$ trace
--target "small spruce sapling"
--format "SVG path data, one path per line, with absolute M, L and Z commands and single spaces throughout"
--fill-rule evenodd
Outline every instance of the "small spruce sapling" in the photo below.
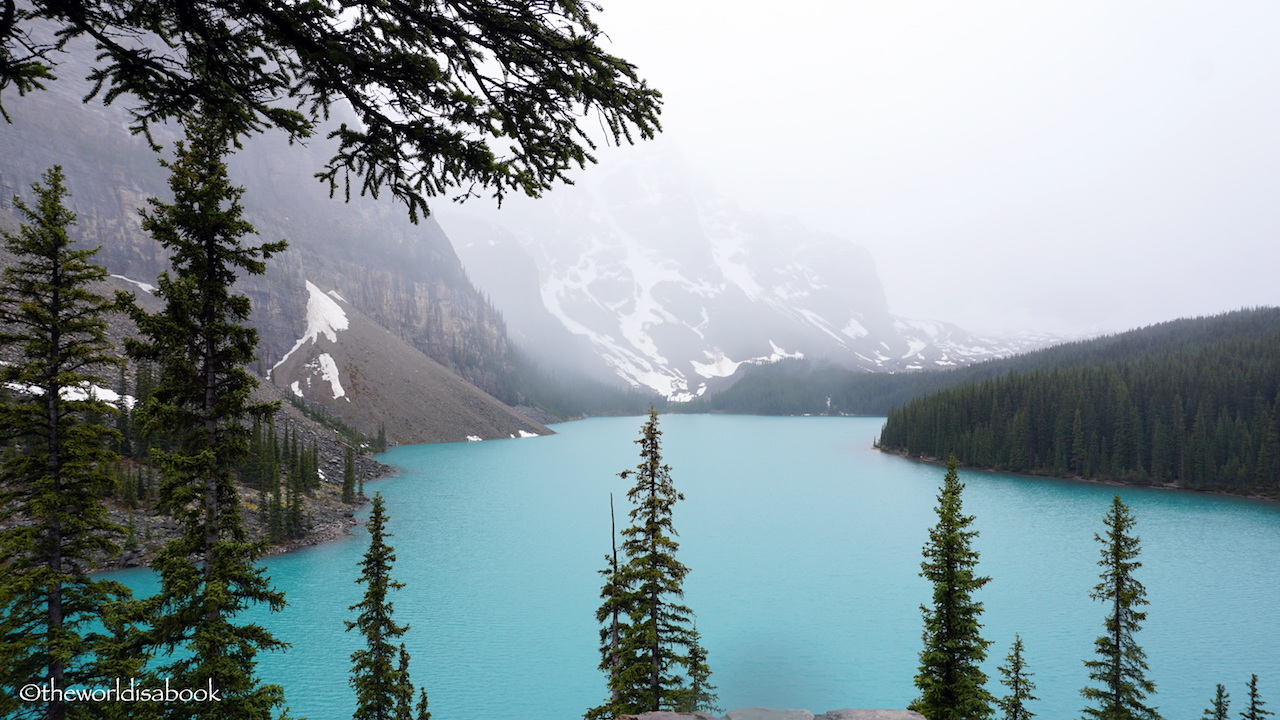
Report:
M 1252 674 L 1248 686 L 1248 704 L 1247 709 L 1241 712 L 1240 717 L 1244 720 L 1265 720 L 1266 716 L 1275 715 L 1273 711 L 1262 709 L 1266 703 L 1260 699 L 1258 688 L 1258 678 L 1256 674 Z
M 1028 702 L 1039 699 L 1030 693 L 1037 687 L 1031 678 L 1033 674 L 1027 671 L 1024 656 L 1024 644 L 1019 634 L 1015 636 L 1015 640 L 1003 666 L 997 667 L 1002 676 L 1000 682 L 1008 688 L 1008 694 L 996 702 L 1004 712 L 1003 720 L 1029 720 L 1035 716 L 1027 707 Z

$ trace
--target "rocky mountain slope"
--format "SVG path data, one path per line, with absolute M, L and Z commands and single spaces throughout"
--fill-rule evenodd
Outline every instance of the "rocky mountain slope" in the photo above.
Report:
M 287 239 L 290 249 L 268 261 L 266 276 L 240 278 L 236 289 L 252 300 L 251 324 L 259 330 L 259 373 L 280 362 L 308 328 L 309 282 L 341 295 L 348 311 L 363 319 L 351 336 L 361 335 L 361 347 L 348 346 L 347 359 L 359 397 L 329 410 L 369 436 L 385 421 L 389 437 L 404 443 L 549 432 L 495 406 L 491 393 L 517 401 L 513 354 L 501 316 L 469 280 L 443 231 L 431 217 L 412 225 L 404 207 L 385 197 L 332 198 L 313 176 L 327 156 L 321 127 L 311 145 L 290 147 L 280 135 L 253 137 L 228 160 L 232 182 L 245 187 L 244 212 L 262 241 Z M 111 273 L 134 280 L 131 290 L 140 291 L 168 267 L 162 248 L 141 230 L 139 212 L 151 197 L 168 198 L 167 175 L 157 159 L 171 156 L 176 130 L 159 127 L 152 137 L 165 148 L 160 156 L 127 129 L 128 117 L 122 108 L 78 101 L 88 90 L 73 55 L 50 90 L 31 94 L 6 104 L 13 121 L 0 136 L 0 215 L 9 211 L 8 198 L 23 193 L 50 165 L 62 165 L 72 197 L 69 204 L 80 220 L 72 235 L 86 245 L 101 245 L 98 259 Z
M 288 239 L 291 248 L 268 263 L 267 276 L 242 279 L 239 289 L 253 300 L 253 325 L 259 329 L 261 354 L 269 365 L 284 356 L 305 326 L 308 279 L 337 291 L 373 320 L 463 378 L 492 393 L 508 388 L 512 361 L 503 320 L 469 281 L 447 238 L 431 217 L 413 226 L 404 208 L 385 197 L 330 198 L 326 189 L 313 176 L 328 156 L 322 127 L 308 146 L 289 146 L 279 134 L 251 138 L 229 161 L 232 181 L 245 187 L 245 214 L 263 240 Z M 122 107 L 79 102 L 89 89 L 73 53 L 52 88 L 5 103 L 13 122 L 0 133 L 0 203 L 25 190 L 50 165 L 63 165 L 79 224 L 75 233 L 88 244 L 102 246 L 100 261 L 112 272 L 149 283 L 167 266 L 161 248 L 141 231 L 138 212 L 152 196 L 167 198 L 167 176 L 144 138 L 128 132 L 128 117 Z M 154 135 L 169 157 L 177 132 L 160 127 Z
M 326 292 L 307 280 L 307 329 L 283 358 L 269 370 L 274 384 L 362 429 L 384 427 L 391 443 L 408 444 L 539 436 L 553 432 L 466 383 L 439 364 L 371 320 L 334 291 Z
M 648 387 L 673 400 L 686 400 L 717 388 L 741 366 L 800 357 L 834 360 L 845 367 L 890 372 L 944 368 L 1011 354 L 1045 344 L 1046 337 L 983 338 L 946 322 L 903 319 L 892 314 L 869 253 L 848 240 L 807 230 L 801 223 L 747 212 L 691 176 L 674 155 L 659 148 L 634 148 L 625 163 L 587 173 L 575 186 L 557 189 L 546 201 L 509 201 L 500 214 L 447 211 L 442 220 L 472 277 L 492 292 L 516 336 L 530 338 L 531 346 L 586 347 L 619 377 L 634 386 Z

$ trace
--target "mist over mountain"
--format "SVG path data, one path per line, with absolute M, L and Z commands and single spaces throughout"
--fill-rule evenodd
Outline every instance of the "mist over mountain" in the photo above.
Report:
M 729 386 L 740 368 L 797 358 L 819 359 L 860 371 L 895 372 L 947 368 L 1043 346 L 1052 337 L 981 337 L 946 322 L 905 319 L 892 314 L 871 255 L 849 239 L 811 230 L 800 220 L 775 217 L 767 208 L 743 208 L 689 171 L 669 144 L 630 147 L 626 162 L 591 168 L 576 185 L 558 189 L 542 200 L 511 198 L 496 212 L 477 202 L 458 209 L 442 199 L 434 206 L 445 227 L 431 217 L 413 226 L 402 207 L 388 198 L 333 199 L 313 176 L 329 155 L 322 139 L 300 148 L 272 134 L 251 138 L 229 161 L 233 182 L 245 186 L 244 210 L 263 240 L 288 239 L 291 248 L 269 262 L 266 276 L 242 279 L 238 288 L 253 301 L 252 323 L 260 332 L 261 371 L 279 362 L 308 327 L 309 284 L 335 294 L 368 321 L 478 388 L 509 404 L 557 405 L 556 415 L 586 412 L 550 398 L 600 396 L 595 412 L 622 407 L 588 382 L 634 388 L 680 402 Z M 66 170 L 81 239 L 103 247 L 98 259 L 114 273 L 149 284 L 168 264 L 161 247 L 141 230 L 138 211 L 150 196 L 167 197 L 166 173 L 143 138 L 129 134 L 123 109 L 79 102 L 88 87 L 70 79 L 80 73 L 68 64 L 67 80 L 12 105 L 13 123 L 0 138 L 0 194 L 20 193 L 48 167 L 59 163 Z M 407 355 L 397 350 L 397 361 L 361 357 L 364 369 L 405 367 Z M 375 416 L 340 403 L 329 409 L 368 424 Z M 167 148 L 180 139 L 175 130 L 158 128 L 154 139 Z M 363 376 L 365 387 L 395 380 Z M 521 359 L 524 353 L 547 373 Z
M 803 357 L 830 360 L 848 368 L 892 372 L 952 367 L 1041 346 L 1050 340 L 1044 336 L 981 337 L 946 322 L 905 319 L 891 314 L 873 259 L 865 249 L 846 239 L 808 229 L 799 221 L 743 209 L 692 175 L 669 148 L 635 147 L 628 162 L 593 169 L 573 187 L 559 188 L 539 201 L 509 200 L 499 212 L 444 210 L 441 219 L 471 277 L 488 291 L 516 337 L 545 363 L 570 362 L 580 368 L 586 345 L 610 371 L 633 386 L 650 388 L 671 400 L 687 400 L 724 385 L 740 366 Z

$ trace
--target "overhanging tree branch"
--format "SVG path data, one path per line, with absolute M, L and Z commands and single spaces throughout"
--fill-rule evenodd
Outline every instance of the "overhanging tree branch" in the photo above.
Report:
M 88 96 L 128 103 L 136 131 L 145 132 L 155 123 L 191 118 L 203 109 L 218 114 L 235 138 L 275 127 L 300 140 L 340 107 L 350 108 L 355 120 L 329 132 L 338 147 L 319 177 L 335 191 L 375 194 L 386 189 L 406 203 L 413 218 L 428 212 L 427 199 L 463 187 L 462 198 L 482 187 L 500 200 L 508 191 L 536 195 L 567 179 L 567 171 L 594 161 L 594 143 L 579 123 L 595 115 L 613 143 L 651 138 L 659 131 L 660 94 L 641 79 L 632 64 L 601 49 L 602 32 L 590 15 L 595 6 L 578 0 L 495 1 L 443 0 L 345 0 L 340 5 L 322 0 L 29 0 L 29 9 L 16 9 L 0 37 L 0 100 L 11 85 L 22 93 L 39 88 L 59 59 L 53 49 L 76 41 L 90 43 L 98 56 L 87 78 L 94 84 Z M 56 44 L 33 46 L 23 41 L 26 28 L 53 28 Z

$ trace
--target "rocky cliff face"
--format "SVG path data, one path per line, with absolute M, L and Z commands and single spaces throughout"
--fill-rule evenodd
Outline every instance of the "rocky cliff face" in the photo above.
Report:
M 290 348 L 305 325 L 307 296 L 305 278 L 335 289 L 368 316 L 432 358 L 490 393 L 502 389 L 511 361 L 502 318 L 469 281 L 447 238 L 432 218 L 413 226 L 403 207 L 387 198 L 352 197 L 350 204 L 328 197 L 328 190 L 312 177 L 327 155 L 319 138 L 308 146 L 290 146 L 279 136 L 252 137 L 229 162 L 233 182 L 247 188 L 242 205 L 263 240 L 288 239 L 291 249 L 269 263 L 267 276 L 242 280 L 239 290 L 250 297 L 255 308 L 251 323 L 260 330 L 260 355 L 270 366 Z M 98 259 L 112 272 L 150 283 L 168 264 L 160 247 L 141 231 L 138 211 L 152 195 L 167 199 L 166 174 L 143 138 L 127 132 L 128 117 L 122 108 L 79 103 L 89 86 L 75 78 L 84 74 L 72 58 L 50 89 L 10 100 L 6 108 L 15 121 L 0 133 L 0 194 L 5 205 L 14 193 L 23 193 L 51 164 L 63 165 L 79 222 L 76 232 L 86 244 L 103 246 Z M 177 134 L 161 129 L 155 136 L 169 155 Z

